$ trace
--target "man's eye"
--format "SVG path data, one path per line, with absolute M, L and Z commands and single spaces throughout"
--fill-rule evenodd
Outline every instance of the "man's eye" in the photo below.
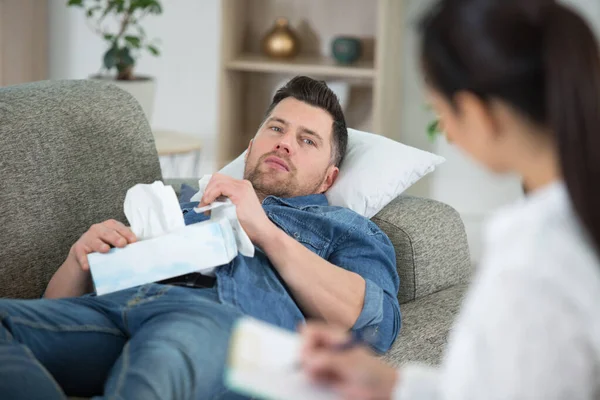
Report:
M 314 146 L 315 144 L 315 142 L 309 139 L 303 139 L 303 141 L 307 144 L 311 146 Z
M 272 130 L 276 132 L 282 132 L 282 129 L 280 127 L 274 126 L 270 128 Z

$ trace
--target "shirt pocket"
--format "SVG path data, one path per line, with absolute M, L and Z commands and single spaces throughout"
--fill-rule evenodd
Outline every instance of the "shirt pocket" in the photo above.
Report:
M 329 241 L 320 233 L 317 226 L 310 224 L 310 218 L 303 221 L 291 215 L 285 214 L 281 215 L 270 212 L 266 214 L 275 224 L 293 238 L 302 244 L 312 252 L 324 258 L 327 249 L 329 245 Z

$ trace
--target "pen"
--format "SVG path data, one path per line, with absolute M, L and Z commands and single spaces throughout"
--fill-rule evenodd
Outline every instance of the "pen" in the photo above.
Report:
M 358 346 L 362 346 L 363 345 L 367 346 L 373 344 L 375 339 L 377 335 L 377 329 L 369 327 L 359 331 L 351 331 L 349 339 L 344 342 L 331 346 L 330 349 L 335 352 L 339 352 L 349 350 Z M 299 369 L 302 367 L 300 362 L 296 362 L 294 365 L 294 369 Z
M 348 350 L 361 345 L 367 345 L 371 343 L 370 336 L 364 332 L 358 331 L 352 331 L 350 338 L 346 341 L 338 344 L 331 347 L 331 350 L 336 351 L 343 351 Z

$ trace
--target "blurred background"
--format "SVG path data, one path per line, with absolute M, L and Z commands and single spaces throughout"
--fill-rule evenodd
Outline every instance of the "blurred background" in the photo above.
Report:
M 433 198 L 448 203 L 459 211 L 466 226 L 475 263 L 481 252 L 481 226 L 486 217 L 496 209 L 522 196 L 521 184 L 516 177 L 491 175 L 466 158 L 441 136 L 428 137 L 427 128 L 435 117 L 427 108 L 418 71 L 415 26 L 418 16 L 433 2 L 427 0 L 161 0 L 160 10 L 148 8 L 135 23 L 141 28 L 126 41 L 135 59 L 134 75 L 139 78 L 133 90 L 140 99 L 154 131 L 165 177 L 189 177 L 212 173 L 239 154 L 255 132 L 271 95 L 278 85 L 296 74 L 303 74 L 326 80 L 341 98 L 350 127 L 381 134 L 409 145 L 437 153 L 448 161 L 409 190 L 409 194 Z M 96 74 L 107 75 L 106 63 L 117 62 L 110 58 L 111 35 L 119 34 L 122 15 L 102 20 L 103 8 L 90 10 L 94 3 L 108 5 L 110 1 L 28 0 L 0 0 L 0 85 L 7 85 L 42 79 L 88 79 Z M 571 0 L 566 2 L 580 10 L 600 34 L 600 0 Z

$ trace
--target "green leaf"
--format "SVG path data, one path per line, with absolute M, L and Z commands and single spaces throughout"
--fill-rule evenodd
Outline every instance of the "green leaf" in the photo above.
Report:
M 119 51 L 117 47 L 113 46 L 106 52 L 103 59 L 104 67 L 108 70 L 109 70 L 115 67 L 118 61 L 118 59 Z
M 118 14 L 119 13 L 123 13 L 125 10 L 125 0 L 108 0 L 111 2 L 116 6 Z
M 112 41 L 114 40 L 115 36 L 111 34 L 104 34 L 103 36 L 105 40 L 113 42 Z
M 67 4 L 67 6 L 77 6 L 82 7 L 83 5 L 83 0 L 69 0 Z
M 95 6 L 89 9 L 88 9 L 86 13 L 88 18 L 93 16 L 93 14 L 97 11 L 101 10 L 103 8 L 100 6 Z
M 162 8 L 161 4 L 157 1 L 151 1 L 152 4 L 149 7 L 150 14 L 151 13 L 157 15 L 162 14 Z
M 162 8 L 160 2 L 156 0 L 131 0 L 129 10 L 132 14 L 136 10 L 146 10 L 153 14 L 158 14 L 162 13 Z
M 135 48 L 140 48 L 141 46 L 141 40 L 140 38 L 135 36 L 128 35 L 124 38 L 126 42 L 127 42 L 132 46 Z
M 439 120 L 433 120 L 435 121 L 430 122 L 427 128 L 427 134 L 428 138 L 432 141 L 434 141 L 437 136 L 440 132 L 439 131 Z
M 124 47 L 125 48 L 120 49 L 118 53 L 118 57 L 119 61 L 118 60 L 119 68 L 134 65 L 135 61 L 133 57 L 132 57 L 128 48 Z
M 147 45 L 147 49 L 152 55 L 156 56 L 158 56 L 160 55 L 160 51 L 155 46 L 149 45 L 148 47 Z

